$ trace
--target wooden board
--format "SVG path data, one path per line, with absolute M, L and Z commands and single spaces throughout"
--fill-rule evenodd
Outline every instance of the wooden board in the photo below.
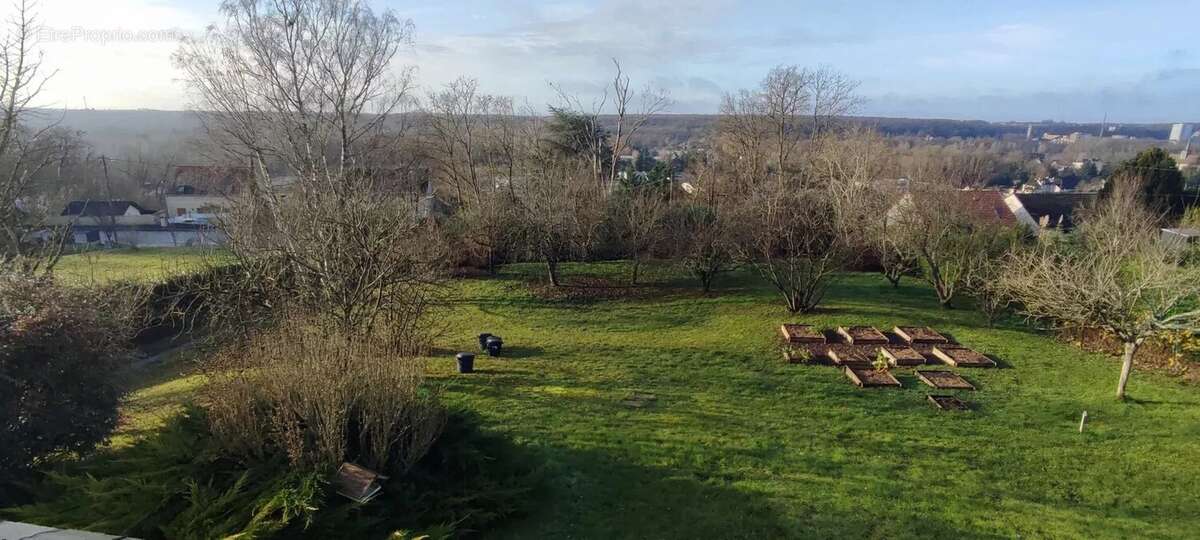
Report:
M 825 343 L 825 338 L 823 334 L 810 325 L 794 324 L 782 324 L 780 330 L 784 339 L 793 344 L 821 343 Z
M 887 337 L 877 329 L 871 326 L 851 326 L 849 327 L 838 327 L 837 332 L 845 338 L 848 343 L 858 345 L 885 344 L 889 343 Z
M 913 366 L 924 365 L 927 359 L 920 353 L 912 348 L 906 347 L 887 346 L 880 349 L 891 365 L 898 367 L 905 366 Z
M 849 366 L 859 368 L 873 368 L 873 360 L 863 348 L 850 345 L 831 345 L 827 350 L 826 355 L 835 365 L 842 366 Z
M 956 367 L 975 367 L 984 368 L 997 366 L 995 362 L 986 356 L 978 352 L 962 347 L 936 346 L 932 348 L 932 354 L 947 364 Z
M 927 395 L 927 399 L 937 408 L 941 410 L 969 410 L 969 404 L 958 398 L 953 396 Z
M 893 328 L 893 332 L 908 344 L 920 343 L 933 344 L 947 343 L 950 341 L 946 337 L 929 327 L 911 326 L 897 326 Z
M 863 369 L 846 366 L 848 367 L 843 368 L 844 373 L 853 383 L 861 388 L 876 387 L 889 387 L 898 388 L 902 386 L 900 382 L 889 372 L 881 372 L 869 368 Z
M 928 385 L 935 388 L 940 389 L 973 390 L 977 389 L 971 383 L 954 372 L 942 370 L 918 370 L 916 373 L 919 380 Z

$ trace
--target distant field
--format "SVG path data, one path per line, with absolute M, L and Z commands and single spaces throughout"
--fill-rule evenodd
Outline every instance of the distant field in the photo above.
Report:
M 189 271 L 198 267 L 207 259 L 222 256 L 224 252 L 210 248 L 127 248 L 111 250 L 99 250 L 64 256 L 55 269 L 55 274 L 71 283 L 102 283 L 115 280 L 131 279 L 143 282 L 158 282 L 170 276 Z

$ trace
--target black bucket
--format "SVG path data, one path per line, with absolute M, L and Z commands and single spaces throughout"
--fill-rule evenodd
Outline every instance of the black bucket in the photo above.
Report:
M 473 366 L 475 355 L 471 353 L 458 353 L 456 357 L 459 373 L 473 373 Z
M 478 337 L 480 349 L 482 351 L 487 351 L 487 342 L 488 338 L 492 337 L 492 334 L 488 333 L 480 333 Z
M 503 345 L 503 340 L 497 336 L 492 336 L 486 339 L 486 346 L 485 348 L 489 356 L 496 357 L 494 356 L 499 356 Z

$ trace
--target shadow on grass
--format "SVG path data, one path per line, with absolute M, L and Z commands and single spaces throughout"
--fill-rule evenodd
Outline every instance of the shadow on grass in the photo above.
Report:
M 770 501 L 761 494 L 735 488 L 715 475 L 704 472 L 640 465 L 627 458 L 603 451 L 548 446 L 538 449 L 549 466 L 548 492 L 537 512 L 496 532 L 502 537 L 519 538 L 533 537 L 628 538 L 710 538 L 715 531 L 736 532 L 736 536 L 748 538 L 779 538 L 796 536 L 778 516 Z

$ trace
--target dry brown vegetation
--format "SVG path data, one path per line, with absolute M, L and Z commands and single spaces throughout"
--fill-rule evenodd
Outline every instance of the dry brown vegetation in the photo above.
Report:
M 226 348 L 203 365 L 211 381 L 203 391 L 214 432 L 231 453 L 257 459 L 281 451 L 297 466 L 331 470 L 346 460 L 381 470 L 406 471 L 428 451 L 440 432 L 446 416 L 435 395 L 424 383 L 422 363 L 395 346 L 393 340 L 327 333 L 303 320 L 293 320 L 238 347 Z

